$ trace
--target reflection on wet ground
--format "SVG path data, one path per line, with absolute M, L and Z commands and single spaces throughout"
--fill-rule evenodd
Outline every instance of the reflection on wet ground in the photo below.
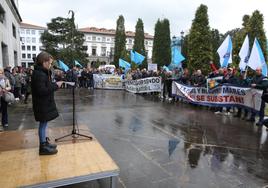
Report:
M 267 133 L 265 128 L 258 128 L 252 124 L 232 117 L 217 116 L 212 112 L 203 107 L 194 107 L 189 104 L 160 102 L 157 98 L 151 95 L 137 95 L 121 91 L 99 90 L 92 91 L 84 90 L 76 90 L 76 109 L 77 123 L 87 125 L 120 168 L 119 187 L 136 188 L 174 188 L 181 187 L 185 188 L 198 187 L 210 188 L 219 187 L 227 188 L 240 187 L 263 187 L 268 184 L 268 154 Z M 18 104 L 10 109 L 10 129 L 27 129 L 37 127 L 31 112 L 31 105 Z M 56 98 L 60 113 L 60 117 L 50 123 L 49 126 L 64 126 L 72 124 L 72 103 L 71 92 L 67 90 L 58 92 Z M 90 183 L 77 185 L 77 187 L 106 187 L 101 182 Z

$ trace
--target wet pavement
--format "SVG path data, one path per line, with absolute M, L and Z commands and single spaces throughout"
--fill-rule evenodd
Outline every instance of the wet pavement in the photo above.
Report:
M 157 97 L 150 95 L 137 95 L 123 91 L 105 90 L 90 91 L 85 89 L 77 89 L 76 94 L 76 108 L 77 124 L 87 126 L 114 160 L 120 168 L 118 188 L 201 188 L 261 188 L 268 185 L 268 149 L 267 132 L 265 128 L 259 128 L 248 122 L 229 116 L 219 116 L 203 107 L 197 107 L 182 103 L 168 103 L 159 101 Z M 19 130 L 37 128 L 37 124 L 34 120 L 30 103 L 26 104 L 18 104 L 9 108 L 9 130 Z M 60 112 L 60 117 L 49 123 L 49 126 L 67 126 L 72 124 L 72 96 L 70 90 L 60 90 L 56 96 L 57 105 Z M 81 184 L 74 187 L 107 187 L 105 180 Z

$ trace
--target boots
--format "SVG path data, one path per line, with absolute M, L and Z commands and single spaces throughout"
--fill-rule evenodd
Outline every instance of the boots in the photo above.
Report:
M 52 155 L 57 153 L 59 151 L 55 148 L 51 148 L 45 141 L 45 143 L 41 143 L 39 149 L 39 155 Z
M 50 147 L 54 149 L 58 148 L 57 147 L 57 145 L 56 144 L 52 144 L 48 142 L 50 141 L 49 137 L 46 137 L 46 142 L 45 143 Z
M 46 138 L 46 142 L 40 144 L 39 153 L 39 155 L 52 155 L 57 153 L 58 151 L 56 148 L 57 146 L 58 145 L 49 143 L 49 139 L 50 140 L 47 136 Z

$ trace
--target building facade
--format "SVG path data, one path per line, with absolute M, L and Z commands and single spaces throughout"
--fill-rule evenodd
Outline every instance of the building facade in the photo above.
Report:
M 21 60 L 21 65 L 24 67 L 29 67 L 34 64 L 33 59 L 34 58 L 40 53 L 42 48 L 41 35 L 46 29 L 45 27 L 34 25 L 26 23 L 21 23 L 20 26 L 20 36 Z
M 20 48 L 19 31 L 19 27 L 20 23 L 22 20 L 20 15 L 18 11 L 18 2 L 14 0 L 0 0 L 0 68 L 4 68 L 9 66 L 12 67 L 20 65 Z
M 89 56 L 90 65 L 92 65 L 96 62 L 99 61 L 103 64 L 110 64 L 113 60 L 114 56 L 115 34 L 115 30 L 113 29 L 98 28 L 92 27 L 88 27 L 86 28 L 82 28 L 78 30 L 82 32 L 83 32 L 85 37 L 85 41 L 84 45 L 87 46 L 87 52 Z M 152 36 L 147 33 L 145 33 L 145 48 L 148 62 L 151 62 L 153 45 L 153 36 Z M 134 42 L 135 33 L 130 31 L 126 31 L 126 49 L 130 51 L 133 48 Z

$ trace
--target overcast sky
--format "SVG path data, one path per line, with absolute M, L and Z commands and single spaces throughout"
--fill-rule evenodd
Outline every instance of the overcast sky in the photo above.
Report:
M 215 28 L 223 33 L 227 31 L 241 26 L 243 15 L 247 14 L 251 15 L 254 10 L 258 9 L 264 16 L 264 26 L 266 31 L 268 28 L 268 0 L 131 0 L 77 0 L 19 0 L 19 10 L 23 20 L 23 22 L 44 26 L 53 18 L 59 16 L 66 17 L 68 16 L 68 12 L 71 8 L 75 13 L 75 21 L 79 28 L 84 27 L 103 27 L 109 29 L 116 28 L 116 20 L 121 13 L 124 17 L 126 30 L 135 31 L 135 25 L 138 18 L 143 18 L 145 32 L 154 33 L 154 25 L 158 18 L 169 18 L 171 29 L 171 35 L 180 35 L 181 30 L 187 31 L 190 27 L 196 10 L 201 3 L 207 5 L 210 25 L 211 28 Z

